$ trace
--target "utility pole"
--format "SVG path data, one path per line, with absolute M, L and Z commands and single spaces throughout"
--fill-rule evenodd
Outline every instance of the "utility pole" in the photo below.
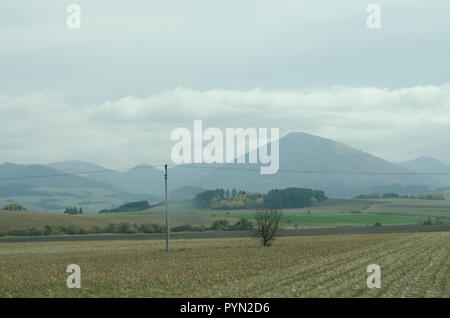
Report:
M 168 177 L 167 168 L 167 163 L 165 166 L 165 212 L 166 230 L 166 250 L 168 253 L 169 249 L 169 233 L 168 214 L 168 192 L 167 181 Z

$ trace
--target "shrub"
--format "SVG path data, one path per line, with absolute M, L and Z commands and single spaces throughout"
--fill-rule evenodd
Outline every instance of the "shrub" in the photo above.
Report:
M 93 226 L 92 229 L 92 233 L 98 234 L 103 233 L 103 230 L 97 226 Z
M 14 204 L 9 204 L 4 207 L 3 210 L 18 211 L 23 210 L 27 210 L 26 208 L 18 204 L 12 203 Z
M 193 226 L 189 224 L 185 224 L 187 225 L 183 225 L 172 228 L 171 231 L 176 232 L 189 232 L 193 230 Z
M 105 233 L 118 233 L 118 226 L 116 224 L 112 223 L 111 223 L 109 224 L 108 224 L 106 228 L 104 230 Z
M 71 208 L 66 208 L 64 212 L 65 214 L 74 215 L 79 214 L 83 214 L 83 212 L 82 208 L 70 207 Z
M 61 232 L 56 226 L 52 225 L 45 225 L 44 228 L 44 235 L 59 235 Z
M 16 230 L 12 230 L 8 231 L 8 235 L 17 236 L 27 236 L 28 234 L 27 230 L 25 229 L 14 229 Z
M 243 231 L 247 230 L 251 230 L 254 228 L 254 224 L 252 222 L 245 218 L 241 218 L 237 223 L 232 226 L 232 229 L 235 230 L 243 230 Z
M 172 228 L 171 231 L 176 232 L 200 232 L 205 231 L 211 229 L 203 225 L 199 226 L 193 226 L 189 224 L 184 224 L 186 225 L 182 225 Z
M 421 224 L 426 225 L 432 225 L 433 224 L 431 219 L 429 216 L 428 219 Z
M 81 234 L 80 228 L 77 226 L 73 225 L 69 225 L 66 229 L 65 233 L 70 235 L 74 235 Z
M 84 228 L 80 227 L 79 228 L 79 234 L 89 234 L 93 232 L 89 229 Z
M 211 230 L 230 230 L 231 226 L 228 220 L 216 220 L 218 221 L 214 221 L 211 226 Z
M 27 235 L 32 236 L 40 236 L 44 235 L 44 231 L 41 229 L 34 228 L 30 228 Z
M 382 226 L 382 223 L 381 222 L 378 222 L 374 223 L 375 228 L 376 227 L 378 227 Z
M 138 230 L 134 227 L 129 227 L 125 230 L 124 234 L 134 234 L 138 233 Z
M 163 233 L 165 232 L 165 228 L 162 226 L 158 224 L 141 224 L 138 229 L 140 232 L 147 233 Z

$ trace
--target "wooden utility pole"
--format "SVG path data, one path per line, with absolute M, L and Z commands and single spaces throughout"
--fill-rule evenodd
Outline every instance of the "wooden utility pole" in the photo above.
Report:
M 168 177 L 167 168 L 167 163 L 165 166 L 165 212 L 166 230 L 166 251 L 168 252 L 170 248 L 169 245 L 169 233 L 168 214 L 168 192 L 167 181 Z

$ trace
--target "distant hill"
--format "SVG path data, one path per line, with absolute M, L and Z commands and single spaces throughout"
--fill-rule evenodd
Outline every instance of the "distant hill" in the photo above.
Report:
M 112 170 L 96 164 L 84 161 L 64 161 L 62 162 L 58 162 L 47 164 L 46 166 L 50 167 L 57 170 L 69 173 L 78 174 L 84 175 L 82 174 L 88 172 L 93 172 L 108 171 L 115 172 Z
M 0 164 L 0 185 L 17 184 L 26 184 L 35 187 L 49 187 L 72 188 L 93 188 L 97 189 L 99 188 L 107 190 L 115 191 L 118 189 L 110 184 L 105 183 L 90 179 L 85 177 L 67 174 L 63 174 L 59 171 L 47 166 L 38 164 L 28 165 L 20 165 L 9 163 Z
M 411 171 L 419 173 L 449 173 L 449 175 L 433 175 L 433 179 L 437 180 L 441 186 L 450 186 L 450 165 L 430 157 L 423 156 L 410 161 L 399 163 L 400 166 Z
M 385 160 L 330 139 L 299 132 L 295 132 L 282 137 L 279 142 L 280 148 L 280 166 L 278 174 L 265 175 L 259 174 L 259 164 L 196 164 L 176 166 L 168 170 L 169 179 L 168 188 L 172 198 L 192 197 L 198 189 L 235 188 L 251 192 L 264 193 L 277 188 L 301 187 L 323 190 L 328 197 L 335 198 L 354 196 L 376 190 L 402 189 L 406 191 L 424 189 L 434 190 L 436 187 L 450 185 L 447 177 L 407 175 L 412 172 L 433 172 L 450 171 L 450 166 L 430 158 L 419 158 L 413 161 L 397 164 Z M 0 165 L 0 198 L 13 192 L 18 195 L 22 193 L 29 195 L 43 187 L 70 188 L 83 188 L 142 196 L 164 196 L 164 173 L 162 169 L 147 165 L 139 165 L 127 171 L 114 171 L 90 162 L 78 161 L 53 162 L 47 166 L 41 165 L 18 165 L 7 163 Z M 40 178 L 35 177 L 67 173 L 71 175 Z M 45 206 L 55 209 L 57 205 L 44 202 Z M 93 199 L 86 199 L 87 202 L 100 201 Z
M 303 187 L 324 190 L 329 197 L 347 197 L 367 193 L 371 191 L 395 188 L 399 187 L 406 191 L 433 188 L 443 185 L 442 180 L 437 180 L 432 177 L 407 175 L 411 171 L 417 171 L 409 166 L 398 165 L 335 141 L 325 138 L 304 133 L 296 132 L 286 135 L 280 139 L 280 171 L 274 175 L 260 175 L 258 164 L 194 164 L 177 166 L 169 169 L 169 192 L 172 198 L 183 198 L 182 191 L 187 191 L 184 197 L 188 198 L 197 193 L 188 194 L 188 187 L 207 189 L 226 188 L 236 188 L 254 192 L 264 193 L 276 188 Z M 151 166 L 141 165 L 124 172 L 108 172 L 85 176 L 96 181 L 106 183 L 127 193 L 164 195 L 164 172 Z M 65 162 L 51 165 L 61 170 L 70 172 L 91 171 L 107 169 L 96 165 L 84 162 Z M 441 171 L 442 166 L 435 169 Z M 185 190 L 176 190 L 181 188 Z
M 146 194 L 162 195 L 164 192 L 164 175 L 163 171 L 145 164 L 139 165 L 127 171 L 115 171 L 89 162 L 79 161 L 66 161 L 49 164 L 49 166 L 59 170 L 63 172 L 79 174 L 89 179 L 104 183 L 122 192 L 141 195 Z M 93 173 L 84 173 L 86 172 L 95 172 Z
M 62 211 L 68 207 L 73 206 L 77 206 L 81 207 L 86 211 L 91 212 L 121 204 L 125 201 L 135 201 L 145 199 L 155 202 L 160 199 L 152 195 L 148 195 L 144 197 L 136 194 L 128 194 L 123 191 L 110 180 L 97 180 L 86 175 L 78 173 L 73 165 L 66 166 L 65 169 L 72 169 L 64 171 L 58 170 L 51 167 L 36 164 L 30 165 L 19 165 L 10 163 L 0 164 L 0 206 L 13 203 L 23 204 L 33 210 L 44 211 Z M 94 165 L 82 166 L 78 165 L 78 171 L 93 171 L 92 167 L 98 170 L 99 166 L 94 167 Z M 62 169 L 62 166 L 57 167 Z
M 196 195 L 202 192 L 206 191 L 206 189 L 205 188 L 189 186 L 183 186 L 169 193 L 169 198 L 171 201 L 174 200 L 187 200 L 195 198 Z
M 163 170 L 158 169 L 148 165 L 143 164 L 135 167 L 127 171 L 123 172 L 119 172 L 112 176 L 112 184 L 116 186 L 121 188 L 124 192 L 128 193 L 137 194 L 149 194 L 160 195 L 164 194 L 164 174 Z
M 210 189 L 221 188 L 238 188 L 253 192 L 263 193 L 276 188 L 301 187 L 319 189 L 324 191 L 328 197 L 343 197 L 356 195 L 374 186 L 398 184 L 403 185 L 415 185 L 434 186 L 437 182 L 429 177 L 406 175 L 409 171 L 395 164 L 329 139 L 303 133 L 295 132 L 281 138 L 279 142 L 280 148 L 280 169 L 277 174 L 269 175 L 260 175 L 258 164 L 225 164 L 208 170 L 208 165 L 202 165 L 205 169 L 203 174 L 192 182 L 192 186 L 198 186 Z M 234 170 L 227 170 L 230 166 Z M 197 170 L 197 175 L 202 171 Z

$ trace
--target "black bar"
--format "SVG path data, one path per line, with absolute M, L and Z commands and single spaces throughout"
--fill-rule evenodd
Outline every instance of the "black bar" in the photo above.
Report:
M 0 299 L 0 305 L 3 312 L 8 307 L 14 310 L 16 316 L 20 311 L 31 309 L 37 311 L 47 312 L 56 306 L 66 308 L 71 314 L 90 315 L 96 311 L 100 314 L 107 312 L 112 312 L 116 313 L 124 310 L 131 315 L 139 313 L 145 317 L 171 315 L 178 317 L 187 316 L 219 317 L 239 314 L 244 315 L 257 315 L 268 316 L 283 314 L 287 314 L 291 317 L 314 316 L 327 313 L 335 316 L 340 313 L 347 315 L 363 316 L 378 314 L 384 317 L 391 307 L 396 307 L 396 310 L 400 310 L 403 316 L 408 312 L 412 313 L 419 309 L 430 308 L 437 311 L 450 303 L 448 298 L 430 298 L 426 299 L 410 298 L 382 298 L 378 299 L 372 298 L 365 299 L 359 298 L 127 298 L 90 298 L 66 299 L 59 298 L 53 299 L 18 298 L 14 299 Z

